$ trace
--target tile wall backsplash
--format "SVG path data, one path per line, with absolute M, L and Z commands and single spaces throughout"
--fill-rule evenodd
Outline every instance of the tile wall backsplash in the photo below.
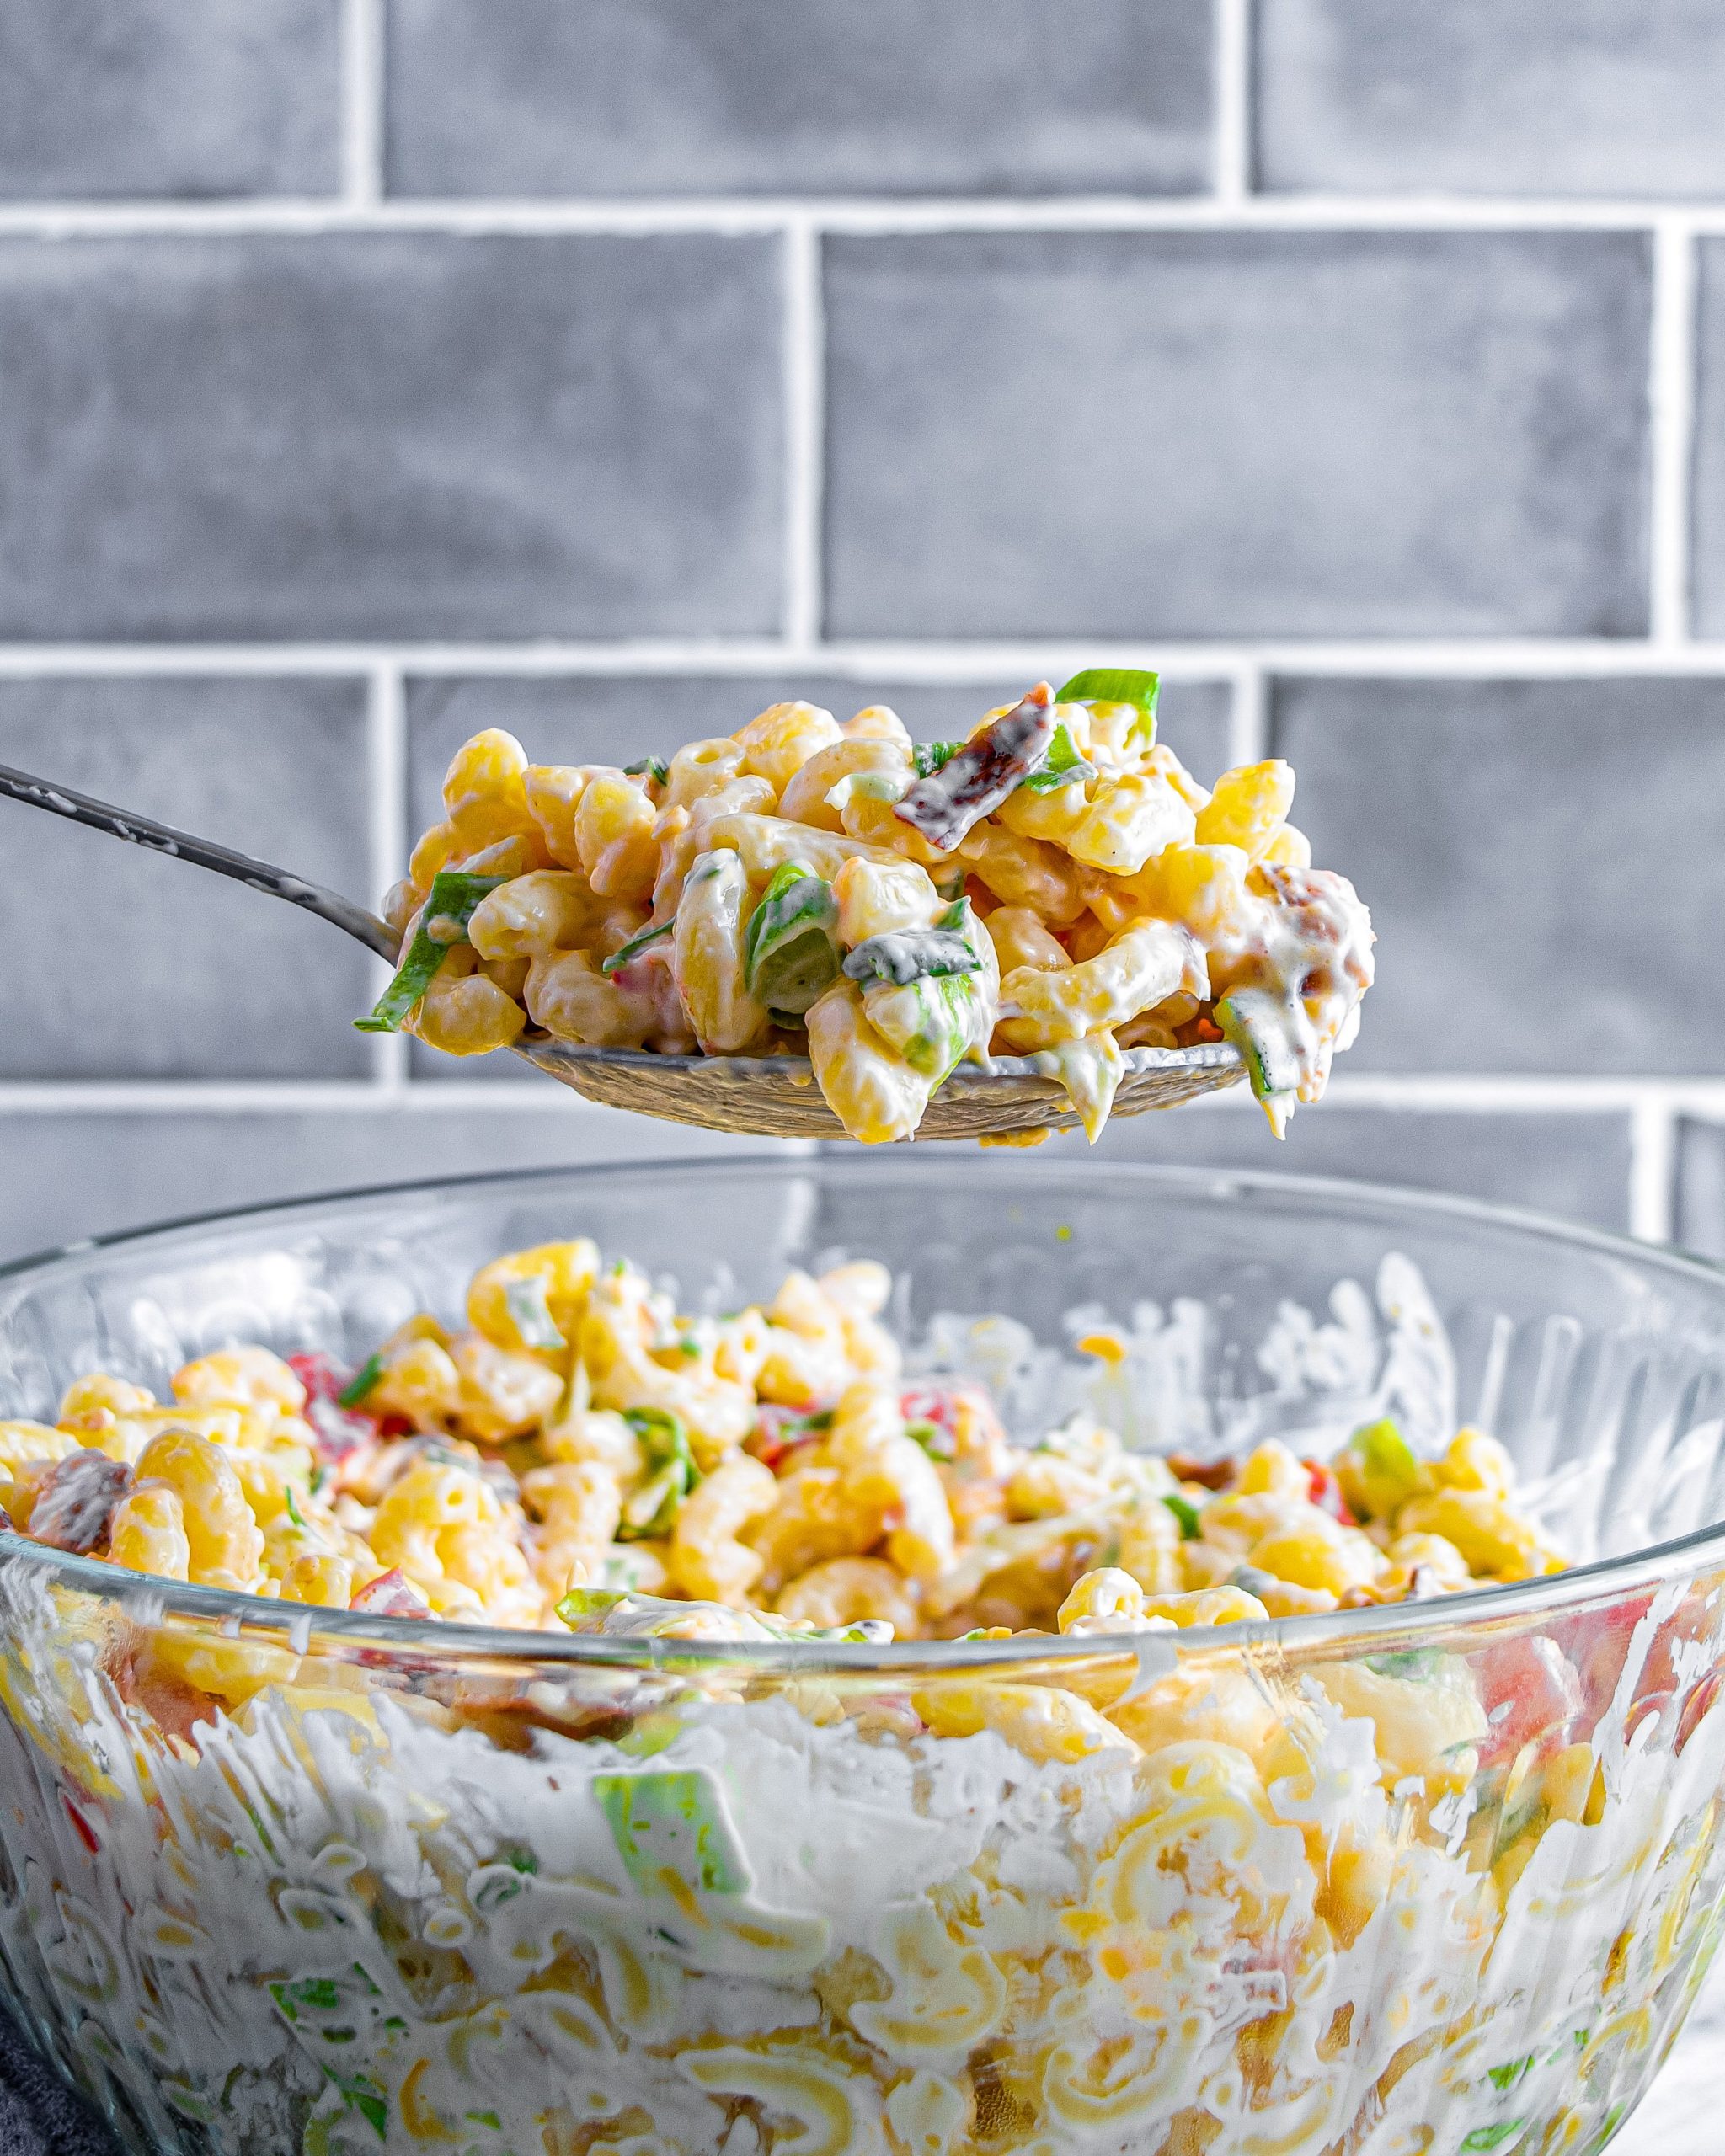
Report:
M 396 875 L 452 746 L 481 725 L 510 726 L 544 757 L 625 759 L 735 724 L 778 696 L 894 702 L 919 735 L 948 735 L 989 702 L 1092 658 L 1166 667 L 1165 734 L 1205 777 L 1244 756 L 1286 753 L 1302 774 L 1296 817 L 1375 905 L 1382 978 L 1332 1097 L 1279 1150 L 1245 1101 L 1117 1125 L 1102 1155 L 1365 1175 L 1530 1205 L 1725 1253 L 1725 26 L 1701 0 L 1387 8 L 1363 0 L 28 0 L 0 19 L 0 759 L 161 814 L 370 898 Z M 353 1032 L 378 969 L 311 919 L 0 803 L 0 1255 L 165 1214 L 438 1170 L 701 1149 L 698 1136 L 586 1108 L 505 1059 L 464 1068 Z

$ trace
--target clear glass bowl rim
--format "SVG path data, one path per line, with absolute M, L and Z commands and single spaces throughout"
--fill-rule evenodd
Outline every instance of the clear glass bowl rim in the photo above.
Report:
M 150 1622 L 168 1613 L 216 1621 L 227 1636 L 295 1636 L 311 1630 L 331 1644 L 392 1647 L 397 1665 L 457 1674 L 478 1664 L 552 1664 L 646 1669 L 745 1668 L 761 1674 L 927 1677 L 943 1672 L 1114 1659 L 1153 1641 L 1156 1656 L 1197 1657 L 1221 1649 L 1328 1647 L 1349 1655 L 1416 1637 L 1529 1623 L 1576 1604 L 1633 1593 L 1725 1556 L 1725 1519 L 1685 1536 L 1547 1577 L 1423 1601 L 1167 1633 L 868 1644 L 626 1640 L 411 1620 L 291 1604 L 227 1590 L 169 1582 L 8 1535 L 0 1543 L 5 1562 L 123 1609 Z M 91 1255 L 227 1226 L 285 1224 L 326 1207 L 494 1190 L 635 1181 L 678 1186 L 752 1173 L 784 1182 L 830 1168 L 867 1175 L 873 1160 L 838 1153 L 705 1155 L 491 1171 L 346 1188 L 269 1204 L 217 1209 L 99 1235 L 0 1265 L 0 1288 L 88 1261 Z M 1471 1225 L 1575 1251 L 1588 1251 L 1701 1288 L 1725 1304 L 1725 1267 L 1690 1253 L 1517 1208 L 1391 1185 L 1255 1171 L 1109 1161 L 1108 1183 L 1172 1193 L 1326 1203 L 1391 1225 L 1408 1216 Z M 1046 1187 L 1081 1181 L 1088 1171 L 1082 1164 L 948 1156 L 937 1173 Z

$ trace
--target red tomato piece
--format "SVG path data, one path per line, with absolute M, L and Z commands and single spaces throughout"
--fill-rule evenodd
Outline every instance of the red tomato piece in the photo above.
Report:
M 285 1360 L 305 1387 L 309 1402 L 324 1400 L 334 1401 L 350 1380 L 350 1374 L 344 1371 L 328 1354 L 320 1352 L 306 1352 L 288 1356 Z
M 1306 1458 L 1300 1464 L 1307 1470 L 1309 1481 L 1308 1497 L 1311 1502 L 1343 1524 L 1352 1527 L 1359 1524 L 1344 1499 L 1338 1480 L 1332 1468 L 1326 1464 Z
M 99 1842 L 93 1829 L 79 1810 L 62 1791 L 61 1795 L 61 1804 L 73 1828 L 90 1854 L 93 1855 L 99 1854 Z
M 1513 1760 L 1525 1745 L 1569 1724 L 1583 1710 L 1583 1691 L 1575 1671 L 1553 1639 L 1530 1634 L 1499 1641 L 1470 1658 L 1479 1679 L 1490 1732 L 1480 1748 L 1482 1766 Z

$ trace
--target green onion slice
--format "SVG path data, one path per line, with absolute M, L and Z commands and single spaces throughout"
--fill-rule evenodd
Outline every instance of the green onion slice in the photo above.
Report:
M 649 755 L 623 767 L 624 776 L 644 776 L 662 787 L 668 781 L 668 764 L 665 760 L 654 755 Z
M 648 925 L 600 963 L 599 971 L 606 979 L 612 977 L 660 942 L 674 934 L 675 921 Z
M 830 884 L 801 862 L 786 862 L 772 875 L 745 931 L 743 956 L 745 982 L 751 996 L 770 1012 L 795 1017 L 803 1016 L 839 976 L 840 959 L 836 937 L 838 910 Z
M 1179 1524 L 1183 1540 L 1198 1539 L 1200 1527 L 1199 1513 L 1197 1507 L 1181 1493 L 1163 1493 L 1161 1501 L 1170 1511 Z
M 754 1881 L 718 1784 L 708 1769 L 595 1775 L 590 1785 L 610 1827 L 616 1849 L 632 1881 L 644 1892 L 688 1891 L 738 1895 L 748 1892 Z
M 337 1404 L 345 1409 L 357 1408 L 381 1381 L 385 1368 L 385 1358 L 379 1351 L 370 1356 L 345 1387 L 336 1395 Z
M 390 984 L 368 1017 L 354 1022 L 357 1030 L 378 1033 L 397 1033 L 433 980 L 453 942 L 467 941 L 467 926 L 481 900 L 509 878 L 445 871 L 436 875 L 420 917 L 420 924 Z M 447 921 L 460 932 L 448 941 L 435 940 L 427 931 L 431 921 Z
M 1140 670 L 1098 668 L 1085 670 L 1072 677 L 1057 691 L 1056 703 L 1130 704 L 1136 707 L 1140 717 L 1133 731 L 1146 748 L 1154 744 L 1160 677 L 1156 672 Z
M 645 1481 L 627 1502 L 617 1535 L 619 1540 L 652 1539 L 668 1533 L 681 1502 L 698 1477 L 686 1426 L 680 1417 L 668 1411 L 651 1407 L 626 1410 L 623 1417 L 641 1444 L 649 1471 Z
M 1060 723 L 1056 726 L 1045 756 L 1039 766 L 1020 782 L 1020 788 L 1039 794 L 1052 792 L 1095 776 L 1095 767 L 1080 755 L 1066 724 Z

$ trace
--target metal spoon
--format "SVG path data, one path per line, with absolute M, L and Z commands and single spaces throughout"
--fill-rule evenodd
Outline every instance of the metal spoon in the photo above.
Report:
M 675 1055 L 567 1043 L 534 1031 L 518 1039 L 512 1052 L 595 1102 L 692 1125 L 774 1137 L 833 1139 L 846 1134 L 818 1091 L 808 1058 Z M 383 921 L 337 894 L 243 854 L 88 797 L 69 787 L 0 765 L 0 794 L 156 852 L 203 867 L 315 914 L 393 964 L 399 937 Z M 988 1069 L 961 1065 L 932 1098 L 916 1136 L 922 1139 L 998 1138 L 1078 1125 L 1063 1088 L 1030 1057 L 1001 1057 Z M 1112 1112 L 1117 1116 L 1171 1107 L 1238 1081 L 1244 1071 L 1237 1051 L 1226 1043 L 1180 1049 L 1131 1049 Z

